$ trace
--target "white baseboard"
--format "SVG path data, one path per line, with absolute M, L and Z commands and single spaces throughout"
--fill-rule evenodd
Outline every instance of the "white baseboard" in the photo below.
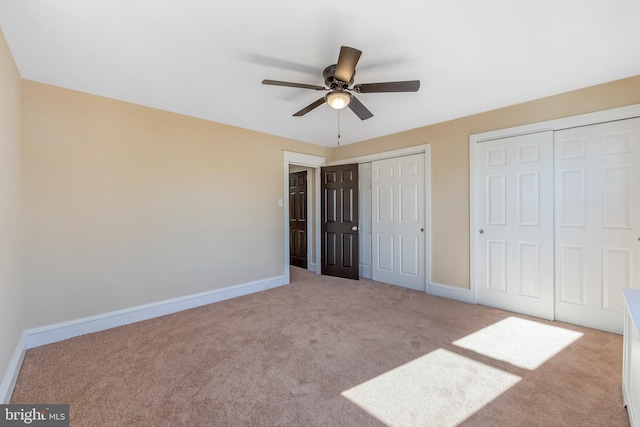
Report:
M 0 386 L 0 404 L 9 404 L 26 352 L 26 333 L 23 332 L 17 344 L 12 357 L 6 370 Z
M 0 385 L 0 404 L 7 404 L 10 400 L 27 350 L 43 345 L 49 344 L 85 334 L 96 332 L 145 320 L 213 303 L 270 289 L 288 284 L 287 277 L 283 275 L 239 285 L 213 290 L 111 312 L 41 327 L 25 330 L 22 334 Z
M 428 287 L 427 292 L 429 294 L 459 301 L 467 303 L 471 303 L 471 291 L 468 289 L 459 288 L 459 287 L 442 284 L 435 282 L 431 282 Z
M 283 275 L 239 285 L 213 290 L 111 312 L 27 330 L 23 332 L 0 385 L 0 404 L 5 404 L 10 401 L 26 352 L 29 349 L 86 334 L 96 332 L 145 320 L 213 303 L 270 289 L 288 284 L 287 277 Z
M 623 399 L 623 405 L 627 408 L 627 412 L 629 417 L 631 427 L 636 427 L 640 426 L 640 420 L 637 419 L 636 412 L 638 404 L 634 402 L 629 399 L 630 394 L 628 389 L 627 382 L 623 381 L 622 389 Z
M 279 276 L 248 283 L 162 301 L 69 321 L 27 330 L 25 332 L 26 336 L 25 349 L 28 349 L 60 341 L 70 338 L 129 324 L 213 303 L 266 290 L 287 284 L 286 276 Z
M 313 273 L 317 272 L 317 264 L 315 263 L 309 262 L 308 265 L 308 271 L 315 272 Z

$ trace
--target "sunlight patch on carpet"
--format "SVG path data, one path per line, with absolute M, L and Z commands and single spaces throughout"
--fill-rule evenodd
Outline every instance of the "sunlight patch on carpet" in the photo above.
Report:
M 439 349 L 343 392 L 342 395 L 388 426 L 407 426 L 411 425 L 430 426 L 456 426 L 520 381 L 520 377 L 511 374 L 443 349 Z
M 534 370 L 550 359 L 583 335 L 582 333 L 562 328 L 515 317 L 509 317 L 494 324 L 469 335 L 452 343 L 455 345 L 495 359 L 500 360 L 525 369 Z

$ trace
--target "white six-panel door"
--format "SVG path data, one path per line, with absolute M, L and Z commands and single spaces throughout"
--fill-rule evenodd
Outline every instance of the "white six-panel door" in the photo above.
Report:
M 374 280 L 424 291 L 426 288 L 424 258 L 425 249 L 424 176 L 424 154 L 381 160 L 372 162 L 372 221 L 371 225 L 372 235 L 372 275 Z
M 476 217 L 477 289 L 478 303 L 553 320 L 553 264 L 553 133 L 549 131 L 479 143 L 476 152 Z
M 555 234 L 556 242 L 555 287 L 556 319 L 622 334 L 623 318 L 623 288 L 640 288 L 640 118 L 636 118 L 558 131 L 555 135 L 555 213 L 556 219 Z

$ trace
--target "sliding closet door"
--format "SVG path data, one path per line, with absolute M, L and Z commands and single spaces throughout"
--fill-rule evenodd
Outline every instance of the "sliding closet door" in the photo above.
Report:
M 556 180 L 555 188 L 556 236 L 556 294 L 556 319 L 622 334 L 623 288 L 640 288 L 640 118 L 557 131 L 555 137 L 555 158 Z
M 553 133 L 549 131 L 478 143 L 476 151 L 476 240 L 478 303 L 553 320 Z
M 372 162 L 372 248 L 372 275 L 374 280 L 419 290 L 426 291 L 425 266 L 425 164 L 423 153 L 407 156 L 376 161 Z

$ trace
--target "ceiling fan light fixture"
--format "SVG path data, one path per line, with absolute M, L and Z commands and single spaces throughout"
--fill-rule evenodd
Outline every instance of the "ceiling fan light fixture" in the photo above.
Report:
M 352 96 L 350 93 L 342 91 L 331 91 L 326 96 L 326 101 L 332 108 L 337 109 L 342 109 L 348 106 L 351 101 Z
M 346 46 L 341 46 L 337 63 L 326 67 L 322 74 L 326 86 L 318 86 L 309 84 L 265 79 L 262 84 L 315 90 L 328 92 L 318 99 L 292 115 L 296 117 L 301 117 L 327 102 L 331 108 L 340 110 L 348 106 L 355 115 L 361 120 L 366 120 L 374 116 L 352 92 L 360 94 L 369 93 L 400 92 L 418 92 L 420 85 L 420 80 L 383 82 L 358 84 L 352 86 L 356 72 L 356 66 L 362 53 L 360 50 Z

